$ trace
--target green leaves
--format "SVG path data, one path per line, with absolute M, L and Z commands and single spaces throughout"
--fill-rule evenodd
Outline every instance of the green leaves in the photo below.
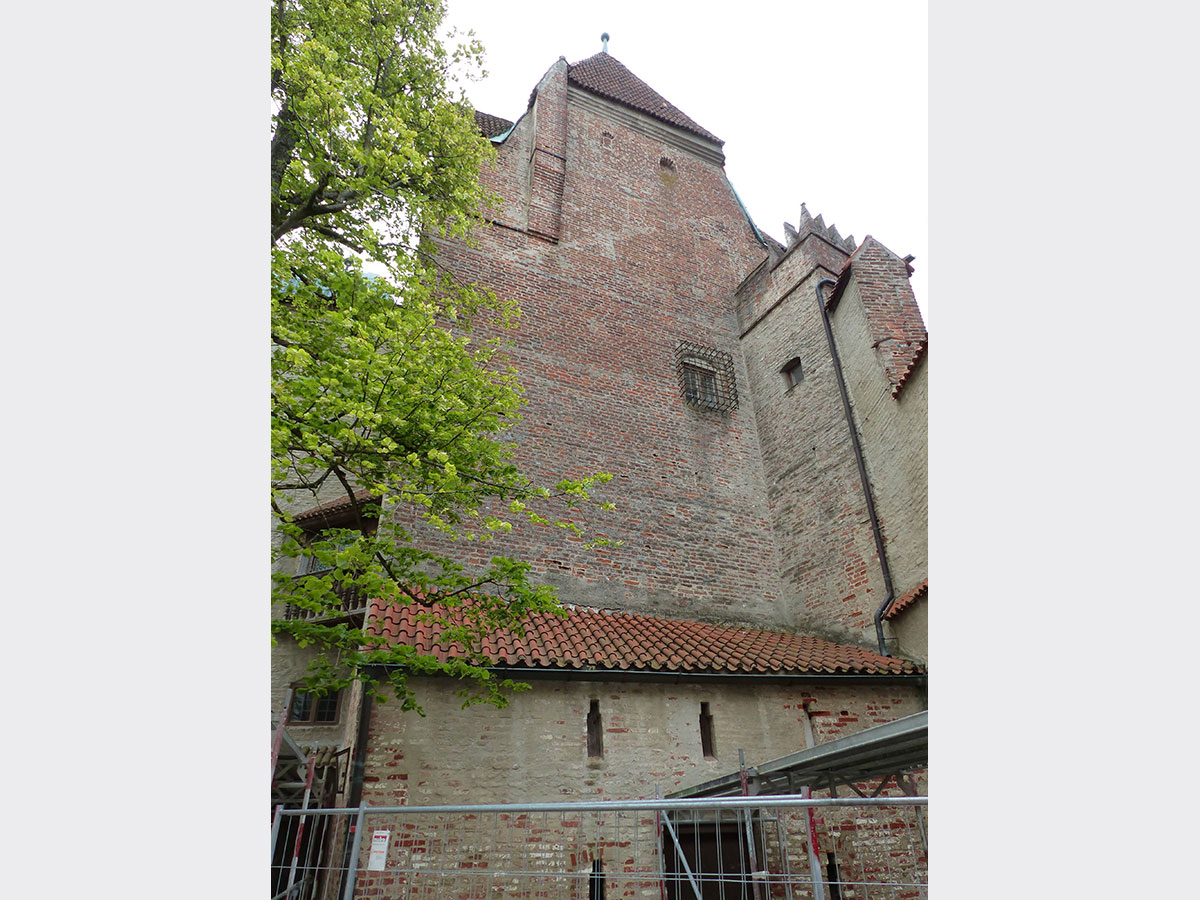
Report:
M 532 484 L 515 467 L 513 447 L 501 436 L 519 417 L 522 390 L 497 341 L 472 339 L 471 319 L 485 310 L 500 325 L 516 324 L 520 310 L 477 286 L 461 283 L 436 263 L 434 236 L 464 238 L 492 199 L 479 184 L 478 172 L 494 151 L 477 130 L 470 107 L 450 89 L 456 72 L 479 71 L 483 51 L 475 40 L 447 51 L 436 38 L 443 4 L 418 0 L 277 0 L 272 7 L 271 276 L 272 510 L 279 539 L 272 585 L 273 631 L 322 651 L 305 682 L 317 693 L 360 679 L 377 696 L 390 690 L 406 709 L 420 709 L 408 685 L 409 674 L 441 674 L 465 680 L 464 701 L 502 704 L 515 684 L 494 678 L 478 650 L 480 635 L 499 627 L 516 627 L 528 612 L 558 610 L 551 589 L 529 583 L 529 564 L 499 555 L 474 568 L 413 538 L 424 527 L 458 542 L 482 542 L 511 530 L 515 520 L 583 535 L 576 513 L 607 475 L 561 482 L 552 489 Z M 467 648 L 465 658 L 444 663 L 405 647 L 367 647 L 349 612 L 372 598 L 455 610 L 458 618 L 444 622 L 449 637 Z M 351 503 L 350 521 L 314 534 L 297 527 L 292 516 L 333 487 Z M 364 260 L 387 275 L 364 272 Z M 572 518 L 554 516 L 554 503 Z
M 479 135 L 465 101 L 451 92 L 445 74 L 453 58 L 456 69 L 479 69 L 483 52 L 476 41 L 459 47 L 449 56 L 435 36 L 444 11 L 441 3 L 418 0 L 384 0 L 326 3 L 313 0 L 277 0 L 272 14 L 272 242 L 327 240 L 375 259 L 403 264 L 397 257 L 417 248 L 432 234 L 465 234 L 469 223 L 488 199 L 477 180 L 478 167 L 492 155 L 491 144 Z

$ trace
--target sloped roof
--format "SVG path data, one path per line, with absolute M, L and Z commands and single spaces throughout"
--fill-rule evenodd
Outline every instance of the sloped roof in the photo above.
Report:
M 356 502 L 360 505 L 371 499 L 370 491 L 360 490 L 355 493 L 353 504 L 349 496 L 342 496 L 336 499 L 308 509 L 294 516 L 292 521 L 298 524 L 317 522 L 331 521 L 343 513 L 349 512 Z
M 923 669 L 910 661 L 885 657 L 860 647 L 838 644 L 805 635 L 667 619 L 625 612 L 572 607 L 565 618 L 544 614 L 528 616 L 523 637 L 504 629 L 486 637 L 482 650 L 497 665 L 537 667 L 551 669 L 684 672 L 738 674 L 886 675 L 923 674 Z M 387 605 L 374 600 L 368 616 L 368 635 L 407 645 L 444 661 L 463 655 L 461 645 L 441 641 L 442 625 L 416 620 L 421 607 Z
M 503 118 L 475 110 L 474 119 L 483 136 L 490 138 L 495 137 L 509 130 L 514 123 Z
M 901 612 L 913 604 L 919 599 L 927 595 L 928 591 L 928 577 L 917 586 L 903 595 L 898 599 L 894 601 L 883 618 L 890 620 L 896 617 Z
M 721 145 L 723 141 L 705 129 L 664 98 L 608 53 L 602 52 L 569 66 L 568 71 L 569 83 L 629 107 Z

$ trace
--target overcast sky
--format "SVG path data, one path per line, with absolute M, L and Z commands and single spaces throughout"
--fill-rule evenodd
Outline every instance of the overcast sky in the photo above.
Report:
M 726 173 L 759 228 L 782 242 L 784 220 L 797 225 L 801 204 L 859 242 L 869 233 L 900 255 L 914 254 L 913 288 L 929 325 L 927 195 L 927 10 L 925 2 L 859 0 L 853 6 L 795 1 L 774 6 L 755 4 L 739 8 L 704 3 L 607 1 L 588 8 L 552 0 L 448 0 L 448 25 L 473 29 L 486 48 L 488 77 L 466 88 L 476 109 L 513 120 L 522 113 L 531 90 L 560 54 L 573 64 L 601 50 L 601 32 L 610 33 L 608 52 L 698 123 L 725 141 Z

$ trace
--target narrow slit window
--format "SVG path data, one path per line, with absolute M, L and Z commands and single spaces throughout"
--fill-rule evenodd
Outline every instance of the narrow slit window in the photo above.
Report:
M 716 759 L 713 735 L 713 720 L 708 702 L 700 702 L 700 732 L 703 756 L 707 759 Z
M 589 900 L 604 900 L 605 894 L 605 879 L 603 871 L 603 862 L 599 858 L 592 861 L 592 868 L 589 880 Z
M 826 868 L 828 892 L 829 900 L 841 900 L 841 877 L 834 853 L 828 853 L 826 856 L 827 864 Z
M 787 391 L 796 386 L 801 382 L 803 375 L 800 357 L 796 356 L 789 360 L 783 367 L 781 371 L 784 376 Z
M 590 701 L 589 712 L 587 718 L 587 745 L 589 758 L 603 758 L 602 722 L 598 700 L 594 699 Z

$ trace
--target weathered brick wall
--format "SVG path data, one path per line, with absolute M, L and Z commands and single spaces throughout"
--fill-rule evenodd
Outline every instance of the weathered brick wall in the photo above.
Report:
M 928 578 L 927 454 L 927 361 L 924 349 L 925 331 L 909 284 L 904 261 L 868 237 L 853 259 L 849 278 L 830 315 L 858 430 L 897 598 Z M 900 643 L 906 654 L 922 660 L 927 656 L 922 616 L 903 626 L 904 637 Z M 916 613 L 910 609 L 888 626 L 898 635 L 895 625 Z
M 927 334 L 909 282 L 907 263 L 868 234 L 852 258 L 851 276 L 857 282 L 859 299 L 876 359 L 895 395 L 923 353 L 927 342 Z
M 300 648 L 290 636 L 282 635 L 271 649 L 271 716 L 272 736 L 285 703 L 289 687 L 300 682 L 306 673 L 308 665 L 318 652 L 313 646 Z M 287 729 L 299 745 L 349 747 L 356 738 L 362 691 L 357 684 L 342 691 L 337 721 L 329 724 L 290 724 Z
M 527 225 L 529 232 L 556 242 L 560 236 L 566 164 L 567 92 L 567 62 L 561 57 L 543 77 L 537 88 L 538 97 L 533 109 L 533 125 L 534 141 L 529 162 L 529 206 Z
M 787 586 L 796 592 L 796 625 L 806 631 L 874 645 L 873 615 L 887 594 L 817 299 L 817 284 L 842 272 L 850 255 L 815 233 L 803 235 L 776 266 L 759 269 L 739 290 L 738 311 L 783 577 Z M 860 437 L 897 596 L 927 577 L 925 331 L 909 285 L 905 262 L 869 236 L 856 253 L 830 320 Z M 919 627 L 906 628 L 905 650 L 924 660 L 925 646 Z M 803 376 L 794 386 L 780 369 L 798 356 Z
M 885 594 L 850 437 L 816 295 L 817 283 L 837 276 L 849 255 L 812 233 L 800 240 L 774 269 L 757 272 L 738 292 L 742 337 L 772 515 L 772 531 L 778 550 L 783 581 L 794 595 L 794 626 L 809 632 L 874 647 L 873 614 Z M 800 357 L 803 377 L 791 387 L 781 369 L 792 357 Z
M 756 680 L 681 684 L 536 680 L 531 690 L 516 695 L 507 709 L 477 706 L 461 711 L 455 683 L 441 679 L 413 679 L 427 716 L 401 712 L 397 704 L 375 704 L 371 710 L 363 799 L 371 805 L 420 805 L 644 798 L 698 784 L 736 770 L 739 746 L 751 766 L 804 748 L 803 705 L 808 703 L 818 744 L 920 711 L 924 702 L 921 689 L 906 685 L 779 684 Z M 598 699 L 603 723 L 604 756 L 588 759 L 586 721 L 591 699 Z M 699 729 L 700 702 L 709 702 L 717 758 L 704 759 Z
M 385 704 L 372 709 L 363 799 L 369 806 L 414 806 L 642 799 L 736 772 L 740 746 L 749 767 L 803 748 L 806 703 L 818 744 L 920 711 L 924 692 L 910 685 L 780 684 L 762 680 L 669 683 L 539 680 L 503 711 L 481 706 L 462 711 L 451 681 L 424 678 L 415 684 L 427 711 L 425 719 Z M 443 814 L 419 818 L 382 814 L 369 819 L 369 827 L 390 829 L 389 872 L 360 873 L 357 897 L 395 897 L 399 886 L 421 897 L 513 896 L 585 897 L 590 858 L 604 857 L 608 871 L 623 870 L 625 876 L 609 880 L 608 897 L 659 897 L 658 878 L 642 880 L 635 873 L 659 871 L 653 814 L 641 815 L 639 838 L 626 826 L 624 840 L 591 842 L 588 813 L 542 815 Z M 911 813 L 889 810 L 820 811 L 815 820 L 822 852 L 837 850 L 844 878 L 884 879 L 911 866 L 919 836 L 910 830 Z M 793 811 L 783 813 L 789 871 L 807 872 L 805 816 Z M 599 700 L 603 722 L 604 756 L 588 758 L 586 720 L 591 700 Z M 716 759 L 703 757 L 699 727 L 700 703 L 707 702 L 712 715 Z M 494 870 L 575 873 L 559 880 L 509 879 Z M 776 876 L 785 869 L 777 842 L 762 861 Z M 777 884 L 770 896 L 792 896 Z M 918 791 L 924 792 L 924 777 L 917 777 Z M 889 786 L 886 796 L 902 793 Z
M 282 634 L 270 648 L 271 675 L 270 688 L 272 728 L 274 728 L 290 687 L 299 683 L 306 674 L 310 663 L 319 654 L 315 647 L 300 647 L 295 640 Z M 357 725 L 359 697 L 356 691 L 346 690 L 342 699 L 338 722 L 332 725 L 291 726 L 291 733 L 302 744 L 346 747 L 352 744 Z M 295 491 L 280 497 L 279 501 L 287 511 L 293 514 L 302 513 L 316 506 L 344 499 L 347 495 L 341 484 L 325 483 L 315 497 L 309 492 Z M 299 559 L 280 557 L 273 562 L 273 570 L 293 574 L 297 572 Z M 272 528 L 272 550 L 277 551 L 282 542 L 282 533 Z M 272 605 L 271 616 L 281 618 L 286 615 L 285 604 Z
M 501 143 L 495 145 L 496 159 L 481 170 L 481 184 L 502 201 L 495 208 L 487 212 L 487 218 L 514 228 L 523 229 L 527 227 L 529 194 L 528 161 L 532 152 L 534 128 L 533 116 L 528 113 L 518 119 L 508 137 Z
M 618 503 L 618 512 L 602 518 L 602 533 L 624 543 L 617 549 L 594 555 L 556 531 L 526 527 L 474 554 L 480 561 L 501 550 L 532 560 L 537 576 L 559 587 L 562 600 L 589 605 L 759 623 L 789 623 L 792 611 L 783 603 L 752 403 L 746 391 L 740 406 L 726 413 L 690 407 L 681 397 L 673 350 L 684 339 L 732 353 L 739 393 L 749 378 L 737 341 L 737 319 L 731 297 L 736 284 L 765 256 L 718 165 L 632 121 L 608 116 L 600 105 L 565 98 L 554 68 L 540 86 L 535 109 L 522 120 L 514 148 L 502 147 L 489 183 L 509 190 L 521 183 L 541 146 L 553 152 L 557 123 L 565 122 L 564 180 L 557 243 L 546 238 L 547 227 L 533 228 L 538 184 L 530 201 L 530 233 L 508 203 L 498 224 L 479 232 L 477 248 L 446 244 L 441 256 L 462 278 L 482 283 L 521 303 L 523 320 L 510 351 L 529 399 L 523 422 L 512 430 L 521 466 L 536 477 L 550 482 L 603 470 L 617 476 L 603 495 Z

